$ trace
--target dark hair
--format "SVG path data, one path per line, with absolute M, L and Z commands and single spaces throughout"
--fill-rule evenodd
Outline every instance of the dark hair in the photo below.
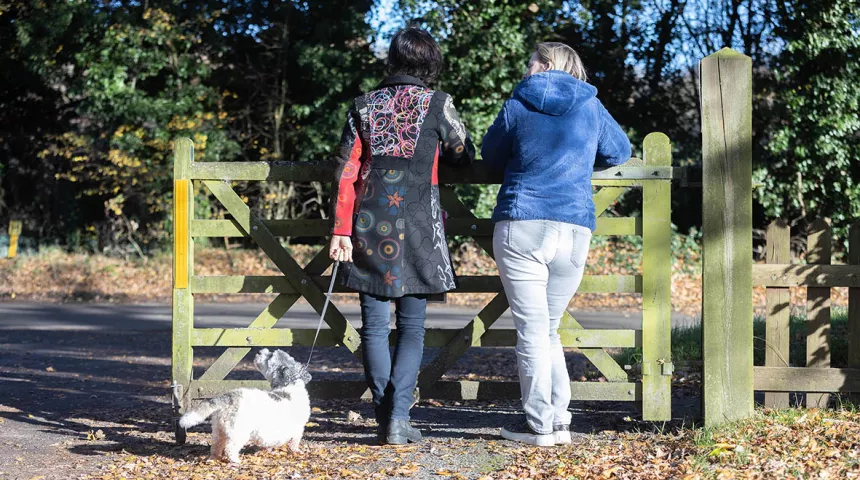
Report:
M 408 75 L 416 77 L 429 84 L 435 82 L 443 66 L 443 59 L 441 51 L 438 45 L 431 35 L 425 30 L 413 27 L 409 27 L 399 31 L 392 39 L 388 54 L 388 74 L 393 75 Z

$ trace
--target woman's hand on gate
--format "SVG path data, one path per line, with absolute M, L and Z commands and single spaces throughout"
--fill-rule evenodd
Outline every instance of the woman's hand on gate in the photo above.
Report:
M 331 238 L 329 253 L 331 259 L 336 261 L 345 262 L 353 262 L 352 253 L 353 247 L 349 236 L 335 235 Z

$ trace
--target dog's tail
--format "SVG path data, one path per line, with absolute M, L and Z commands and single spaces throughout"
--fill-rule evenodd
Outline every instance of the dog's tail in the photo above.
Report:
M 182 415 L 179 421 L 181 427 L 186 429 L 204 422 L 209 416 L 225 407 L 227 402 L 225 402 L 226 398 L 218 397 L 208 399 L 203 401 L 195 408 Z

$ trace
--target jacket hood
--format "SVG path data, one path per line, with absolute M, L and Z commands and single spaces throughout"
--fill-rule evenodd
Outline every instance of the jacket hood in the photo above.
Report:
M 565 72 L 557 70 L 551 70 L 529 76 L 520 82 L 514 92 L 514 97 L 530 107 L 545 114 L 560 116 L 577 109 L 589 100 L 596 96 L 598 90 L 593 86 L 580 80 Z

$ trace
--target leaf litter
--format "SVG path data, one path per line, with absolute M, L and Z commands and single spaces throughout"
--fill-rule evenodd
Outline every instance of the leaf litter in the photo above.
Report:
M 333 479 L 431 478 L 470 479 L 659 479 L 676 478 L 688 480 L 705 479 L 826 478 L 843 479 L 860 478 L 860 414 L 849 410 L 792 410 L 759 410 L 752 419 L 709 429 L 675 426 L 666 431 L 642 422 L 626 431 L 606 431 L 587 435 L 576 434 L 572 446 L 544 448 L 525 446 L 497 438 L 470 439 L 433 437 L 420 444 L 403 447 L 377 446 L 358 441 L 321 440 L 320 433 L 337 438 L 336 432 L 320 432 L 296 454 L 285 448 L 270 450 L 253 450 L 244 454 L 240 466 L 209 460 L 206 455 L 207 434 L 190 435 L 189 445 L 178 447 L 160 442 L 145 456 L 121 450 L 110 455 L 99 473 L 88 478 L 107 480 L 124 478 L 241 479 L 291 479 L 302 478 Z M 473 461 L 488 456 L 497 459 L 491 463 Z M 449 463 L 439 467 L 439 460 Z

